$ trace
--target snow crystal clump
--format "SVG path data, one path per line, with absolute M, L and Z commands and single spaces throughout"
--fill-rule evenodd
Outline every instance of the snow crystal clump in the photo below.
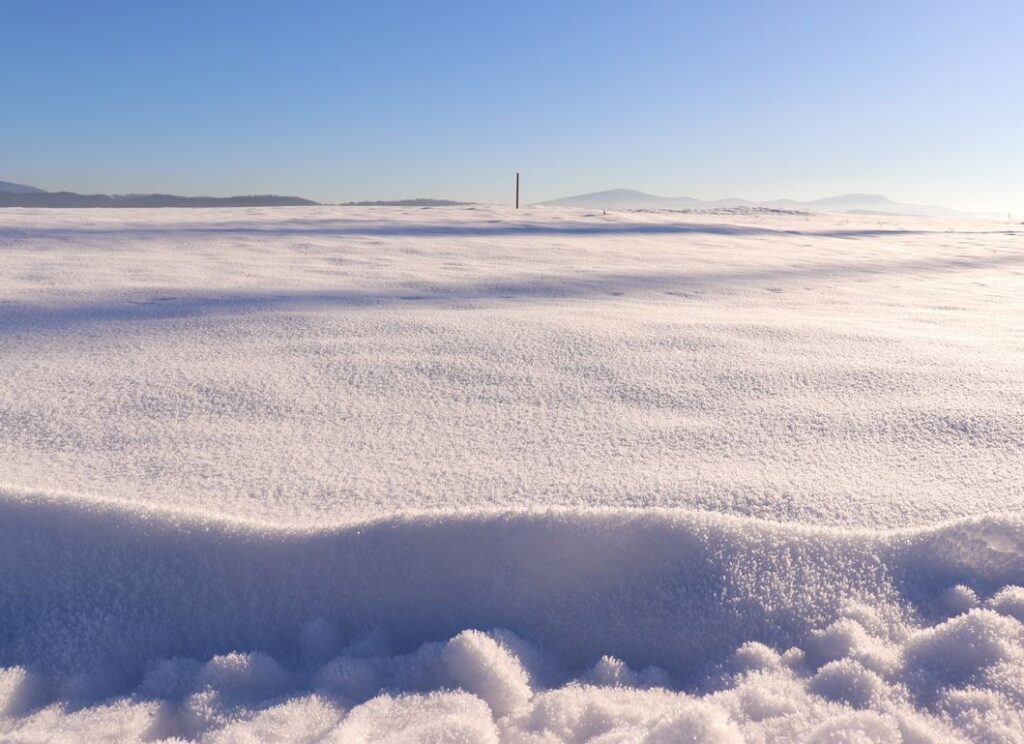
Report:
M 1024 624 L 1024 587 L 1018 586 L 1007 586 L 994 595 L 987 603 L 986 606 L 999 613 L 1014 618 Z
M 667 718 L 655 726 L 644 740 L 644 744 L 678 744 L 682 742 L 691 742 L 695 744 L 743 744 L 744 739 L 740 731 L 723 710 L 707 704 L 695 703 L 684 707 L 682 711 Z
M 954 618 L 938 626 L 920 632 L 908 640 L 904 650 L 907 671 L 917 676 L 926 675 L 935 686 L 960 686 L 980 681 L 980 674 L 1003 661 L 1020 661 L 1022 653 L 1021 645 L 1024 638 L 1024 626 L 1014 619 L 1002 616 L 990 610 L 980 609 Z
M 532 695 L 529 678 L 518 658 L 491 637 L 478 631 L 465 631 L 449 641 L 442 654 L 442 660 L 454 679 L 462 689 L 484 700 L 499 718 L 526 704 Z
M 964 613 L 978 606 L 979 602 L 978 598 L 973 589 L 961 584 L 951 587 L 942 593 L 939 601 L 942 608 L 950 615 L 956 615 Z
M 809 683 L 809 691 L 833 701 L 846 703 L 857 708 L 867 708 L 877 704 L 885 697 L 886 685 L 880 676 L 850 658 L 831 662 L 819 669 Z
M 44 691 L 40 680 L 22 667 L 0 668 L 0 718 L 20 715 L 42 700 Z
M 743 673 L 754 671 L 778 668 L 782 663 L 782 657 L 777 651 L 762 643 L 756 642 L 747 642 L 739 647 L 732 656 L 729 666 L 730 670 L 736 673 Z
M 444 744 L 498 744 L 498 730 L 492 718 L 492 711 L 484 701 L 468 693 L 436 693 L 427 695 L 382 696 L 356 707 L 336 730 L 333 740 L 341 742 L 359 742 L 363 744 L 414 744 L 418 742 Z

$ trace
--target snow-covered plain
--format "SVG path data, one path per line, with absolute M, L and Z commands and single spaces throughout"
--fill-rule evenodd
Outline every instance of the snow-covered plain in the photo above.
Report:
M 763 741 L 1024 741 L 1024 229 L 998 223 L 741 211 L 685 214 L 479 209 L 3 210 L 0 224 L 0 736 L 5 741 L 81 740 L 574 742 Z

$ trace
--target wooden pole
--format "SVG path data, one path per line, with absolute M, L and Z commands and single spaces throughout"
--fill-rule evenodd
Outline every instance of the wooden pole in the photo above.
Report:
M 518 211 L 519 207 L 519 197 L 520 179 L 520 175 L 518 171 L 516 174 L 516 180 L 515 203 L 515 207 Z

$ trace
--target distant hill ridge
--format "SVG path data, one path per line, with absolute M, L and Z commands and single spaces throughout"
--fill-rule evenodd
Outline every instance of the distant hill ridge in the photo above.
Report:
M 121 208 L 198 207 L 289 206 L 316 206 L 317 202 L 299 197 L 272 195 L 255 195 L 220 197 L 193 197 L 162 194 L 129 194 L 125 195 L 81 194 L 70 192 L 48 192 L 26 185 L 0 181 L 0 207 L 88 208 L 92 207 Z
M 782 209 L 817 211 L 830 211 L 863 214 L 915 215 L 940 217 L 947 216 L 979 216 L 994 217 L 999 215 L 977 215 L 940 206 L 908 204 L 899 203 L 878 194 L 853 193 L 808 201 L 785 199 L 757 202 L 739 198 L 729 198 L 714 200 L 703 200 L 691 197 L 664 197 L 629 189 L 615 189 L 571 196 L 538 203 L 547 206 L 565 206 L 589 208 L 650 209 L 713 209 L 743 207 L 760 207 Z
M 49 192 L 27 185 L 4 181 L 0 181 L 0 207 L 23 207 L 86 208 L 91 207 L 116 208 L 203 207 L 278 206 L 314 206 L 320 203 L 308 199 L 291 196 L 267 195 L 255 195 L 220 197 L 193 197 L 164 194 L 125 194 L 121 195 L 83 194 L 72 192 Z M 412 207 L 462 206 L 472 203 L 445 199 L 415 198 L 407 199 L 347 202 L 341 206 L 379 206 Z
M 3 181 L 0 181 L 0 193 L 45 193 L 44 191 L 35 187 L 22 184 Z

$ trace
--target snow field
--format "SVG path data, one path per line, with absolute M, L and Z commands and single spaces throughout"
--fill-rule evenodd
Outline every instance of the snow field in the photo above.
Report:
M 0 741 L 677 742 L 1019 742 L 1024 728 L 1024 250 L 1015 228 L 991 223 L 751 212 L 610 214 L 564 209 L 4 210 L 0 226 Z
M 822 215 L 604 215 L 564 209 L 280 209 L 257 210 L 6 210 L 0 222 L 0 483 L 14 488 L 101 496 L 296 525 L 364 519 L 412 509 L 573 506 L 693 508 L 779 520 L 892 528 L 998 512 L 1019 513 L 1024 491 L 1019 475 L 1024 436 L 1024 302 L 1022 237 L 1005 226 Z

